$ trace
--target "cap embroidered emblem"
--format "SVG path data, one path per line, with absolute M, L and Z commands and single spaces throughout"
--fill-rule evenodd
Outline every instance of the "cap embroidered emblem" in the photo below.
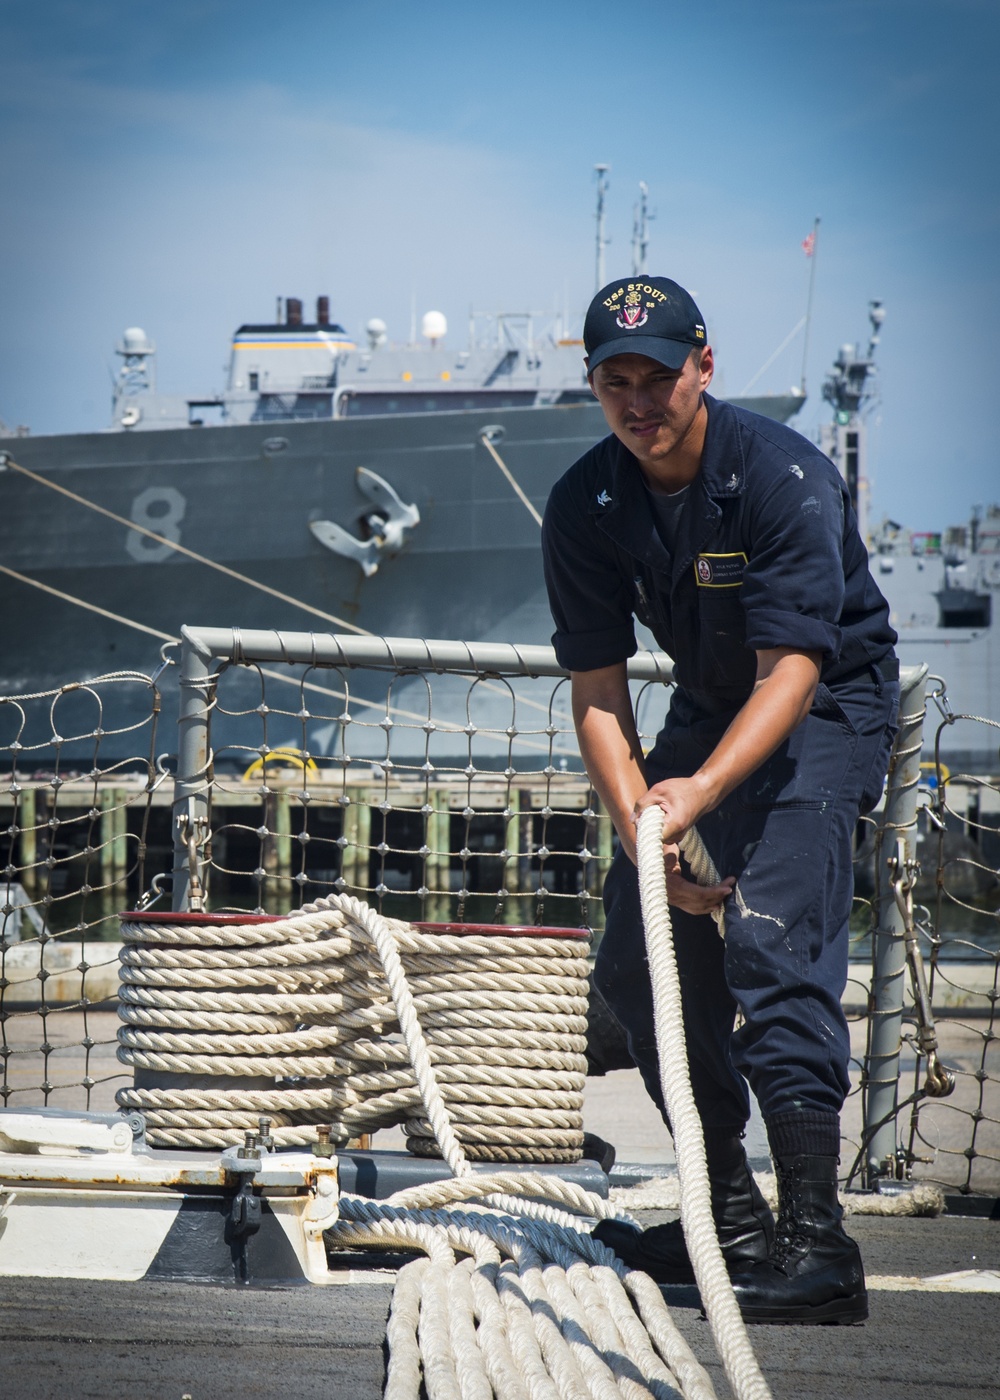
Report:
M 612 498 L 605 488 L 596 498 L 598 505 L 605 506 L 611 503 Z
M 623 329 L 637 329 L 646 323 L 648 319 L 648 312 L 643 308 L 641 294 L 635 290 L 630 290 L 625 299 L 625 303 L 620 309 L 616 318 L 616 324 Z

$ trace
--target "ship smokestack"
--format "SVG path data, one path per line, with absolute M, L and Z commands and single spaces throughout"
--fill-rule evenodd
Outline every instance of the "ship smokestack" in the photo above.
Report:
M 317 296 L 316 309 L 316 321 L 319 326 L 329 326 L 329 297 L 325 295 Z
M 300 299 L 290 297 L 286 299 L 286 325 L 292 327 L 297 327 L 302 325 L 302 303 Z

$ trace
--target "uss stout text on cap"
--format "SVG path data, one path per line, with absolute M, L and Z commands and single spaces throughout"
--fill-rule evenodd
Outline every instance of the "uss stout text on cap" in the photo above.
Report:
M 690 294 L 671 279 L 662 277 L 633 277 L 608 284 L 593 298 L 587 313 L 583 335 L 589 371 L 605 360 L 617 355 L 631 353 L 649 357 L 673 369 L 680 369 L 694 347 L 707 345 L 706 329 L 702 315 Z

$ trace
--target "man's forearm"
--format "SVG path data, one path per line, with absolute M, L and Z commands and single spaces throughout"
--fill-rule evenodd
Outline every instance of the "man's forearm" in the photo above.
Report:
M 626 849 L 634 856 L 635 832 L 632 817 L 635 804 L 647 788 L 641 747 L 635 723 L 625 664 L 597 671 L 572 673 L 573 714 L 581 753 L 586 770 Z
M 638 803 L 640 809 L 655 802 L 664 811 L 666 840 L 675 841 L 705 813 L 712 810 L 769 757 L 805 717 L 811 706 L 818 680 L 821 657 L 816 653 L 776 649 L 758 653 L 758 684 L 708 758 L 690 778 L 669 779 L 655 785 Z
M 635 807 L 648 792 L 645 768 L 624 665 L 595 672 L 573 674 L 573 711 L 581 753 L 592 783 L 616 827 L 623 851 L 636 862 Z M 725 879 L 713 887 L 701 887 L 689 881 L 682 875 L 677 848 L 669 845 L 664 849 L 668 896 L 672 904 L 696 915 L 715 911 L 729 894 L 734 881 Z
M 762 764 L 803 720 L 812 703 L 819 674 L 819 658 L 805 653 L 792 652 L 775 657 L 760 676 L 751 695 L 737 714 L 714 750 L 695 776 L 705 793 L 708 804 L 705 810 L 711 810 Z

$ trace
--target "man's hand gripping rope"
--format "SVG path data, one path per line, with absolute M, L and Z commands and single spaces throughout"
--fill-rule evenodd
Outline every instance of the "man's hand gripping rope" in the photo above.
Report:
M 633 822 L 637 825 L 644 811 L 653 806 L 658 806 L 663 815 L 663 844 L 667 891 L 670 904 L 691 914 L 710 914 L 718 926 L 720 935 L 724 935 L 723 904 L 736 887 L 735 877 L 721 878 L 694 824 L 708 809 L 696 778 L 672 778 L 656 784 L 634 804 Z M 690 868 L 695 882 L 684 877 L 680 860 L 682 854 Z

